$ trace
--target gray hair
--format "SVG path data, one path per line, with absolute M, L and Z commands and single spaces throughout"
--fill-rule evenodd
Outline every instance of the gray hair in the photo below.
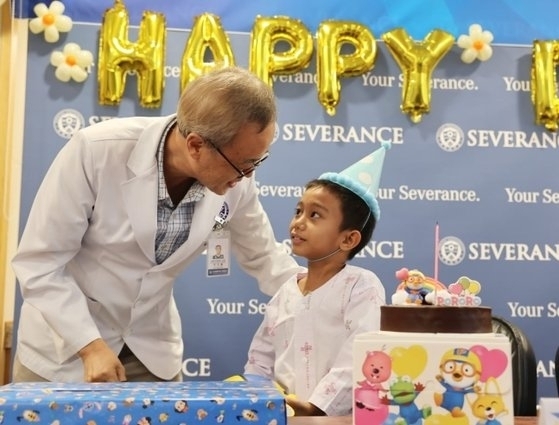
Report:
M 252 123 L 258 124 L 261 131 L 276 120 L 276 107 L 273 89 L 254 74 L 244 69 L 237 67 L 226 67 L 217 69 L 196 78 L 187 85 L 180 98 L 177 110 L 177 123 L 179 131 L 184 135 L 194 132 L 209 140 L 218 147 L 222 147 L 231 141 L 245 124 Z

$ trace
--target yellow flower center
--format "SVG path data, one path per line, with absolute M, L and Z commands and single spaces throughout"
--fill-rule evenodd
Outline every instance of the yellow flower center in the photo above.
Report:
M 42 21 L 45 26 L 49 26 L 54 24 L 55 20 L 55 15 L 52 13 L 47 13 L 42 17 Z
M 65 61 L 69 66 L 73 66 L 77 64 L 77 61 L 74 55 L 68 55 L 67 57 L 66 55 Z
M 473 44 L 473 48 L 478 51 L 482 50 L 484 46 L 484 42 L 480 40 L 476 40 Z

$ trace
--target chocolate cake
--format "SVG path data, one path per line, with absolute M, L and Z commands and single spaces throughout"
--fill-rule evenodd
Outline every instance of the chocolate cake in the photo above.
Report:
M 417 269 L 402 268 L 396 272 L 396 276 L 400 282 L 395 292 L 392 296 L 392 305 L 381 307 L 381 330 L 402 333 L 440 333 L 471 334 L 492 333 L 492 311 L 490 307 L 482 307 L 479 295 L 481 284 L 477 281 L 463 276 L 447 287 L 436 279 L 427 276 Z
M 381 320 L 380 327 L 381 331 L 424 333 L 488 333 L 492 332 L 492 310 L 488 307 L 461 307 L 430 305 L 425 305 L 414 307 L 406 306 L 389 305 L 381 307 Z

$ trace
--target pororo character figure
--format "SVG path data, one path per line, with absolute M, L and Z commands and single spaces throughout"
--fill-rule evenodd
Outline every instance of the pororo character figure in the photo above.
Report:
M 407 294 L 406 303 L 419 304 L 423 304 L 425 297 L 430 291 L 425 287 L 425 275 L 420 271 L 415 269 L 409 271 L 407 276 L 404 282 L 404 289 Z

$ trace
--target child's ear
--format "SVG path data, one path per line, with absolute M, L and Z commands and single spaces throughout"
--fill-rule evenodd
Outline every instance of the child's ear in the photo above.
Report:
M 345 251 L 349 251 L 351 250 L 359 244 L 361 240 L 361 233 L 357 230 L 351 230 L 346 232 L 341 244 L 340 248 Z

